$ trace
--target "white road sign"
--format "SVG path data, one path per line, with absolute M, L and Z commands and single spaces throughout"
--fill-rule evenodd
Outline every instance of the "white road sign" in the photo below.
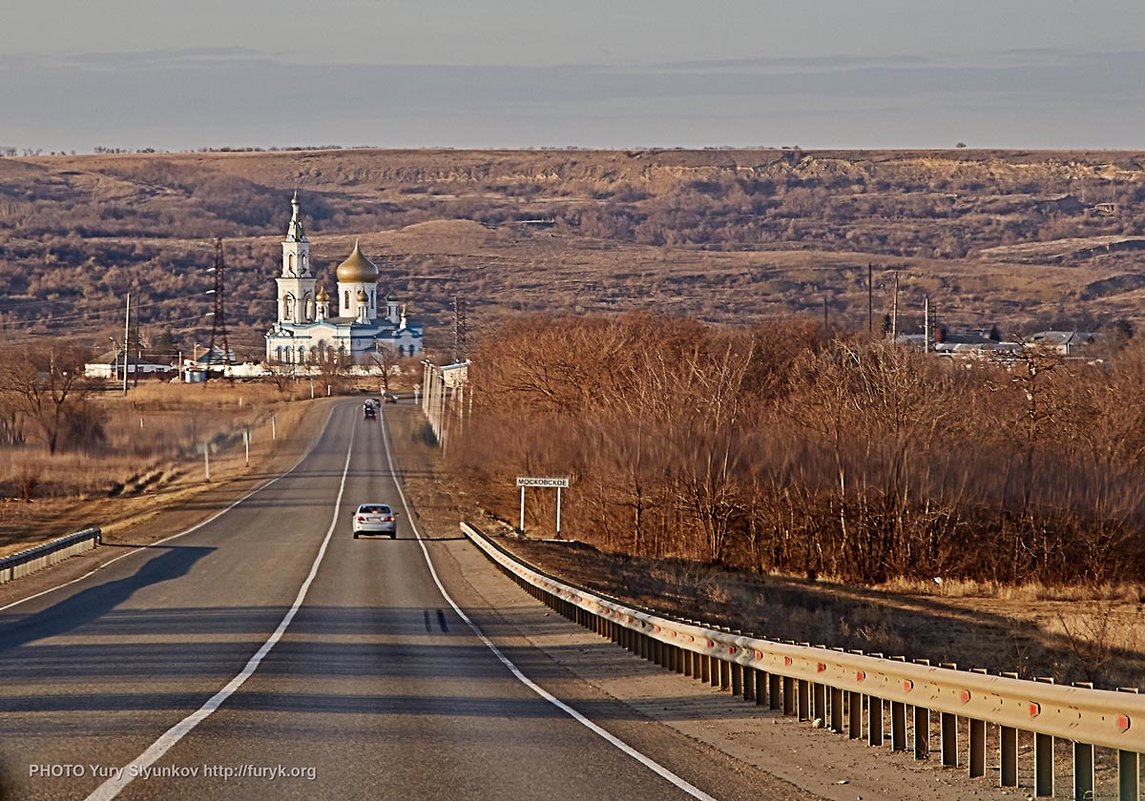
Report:
M 562 478 L 546 477 L 516 477 L 516 487 L 569 488 L 569 479 L 566 477 Z

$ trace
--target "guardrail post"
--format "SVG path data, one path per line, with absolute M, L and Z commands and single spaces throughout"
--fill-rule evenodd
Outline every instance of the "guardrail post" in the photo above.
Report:
M 828 720 L 827 705 L 827 689 L 825 685 L 820 683 L 815 683 L 812 688 L 813 692 L 812 702 L 813 708 L 812 714 L 814 718 L 821 719 L 825 726 Z
M 890 705 L 891 715 L 891 747 L 893 751 L 907 751 L 907 736 L 906 707 L 905 703 L 892 701 Z
M 1018 734 L 1017 729 L 1007 726 L 999 726 L 1000 785 L 1004 787 L 1018 787 Z M 1017 679 L 1019 675 L 1015 672 L 1003 672 L 1002 676 L 1009 678 Z
M 957 731 L 957 715 L 941 711 L 939 720 L 941 764 L 945 767 L 957 767 L 958 742 Z M 940 663 L 940 667 L 952 670 L 957 670 L 957 663 Z
M 711 657 L 706 654 L 700 654 L 700 668 L 699 675 L 702 682 L 706 684 L 710 684 L 711 678 Z
M 1095 771 L 1094 748 L 1090 744 L 1074 741 L 1073 746 L 1073 790 L 1075 799 L 1093 799 L 1095 791 Z M 1076 682 L 1074 686 L 1091 689 L 1095 686 L 1091 682 Z
M 1054 738 L 1050 735 L 1034 732 L 1034 766 L 1035 770 L 1034 785 L 1034 797 L 1052 797 L 1054 793 Z M 1050 677 L 1036 677 L 1034 681 L 1050 684 L 1054 684 L 1054 679 Z
M 753 669 L 754 679 L 754 699 L 757 706 L 763 706 L 766 702 L 766 687 L 768 674 L 764 671 L 757 669 Z
M 1140 754 L 1134 751 L 1118 750 L 1118 775 L 1119 801 L 1139 801 L 1140 795 Z M 1123 692 L 1138 693 L 1138 688 L 1118 688 Z
M 782 694 L 782 676 L 771 672 L 768 676 L 768 701 L 769 709 L 773 711 L 779 711 L 783 709 Z
M 782 676 L 782 696 L 783 714 L 786 716 L 793 716 L 796 714 L 795 693 L 795 678 L 788 676 Z
M 719 690 L 728 690 L 731 685 L 731 663 L 723 659 L 719 659 Z
M 906 703 L 902 702 L 890 701 L 891 721 L 891 745 L 892 751 L 905 751 L 907 747 Z M 894 661 L 906 662 L 905 656 L 895 656 Z
M 971 778 L 976 778 L 984 776 L 986 771 L 986 721 L 968 718 L 968 773 Z M 982 674 L 988 674 L 987 669 L 979 668 L 971 671 Z
M 858 691 L 846 691 L 848 710 L 848 739 L 861 739 L 863 735 L 863 710 L 868 702 L 868 698 Z M 864 656 L 863 650 L 851 650 L 850 654 Z
M 930 712 L 928 708 L 915 705 L 913 719 L 913 735 L 914 759 L 919 760 L 928 759 L 930 751 L 929 742 L 930 718 Z
M 846 694 L 848 705 L 848 737 L 853 740 L 862 738 L 863 730 L 863 708 L 865 700 L 864 696 L 860 693 L 852 691 L 847 691 Z
M 806 680 L 798 678 L 797 683 L 798 720 L 810 720 L 810 683 Z
M 958 748 L 957 725 L 957 717 L 953 714 L 940 711 L 940 740 L 941 762 L 944 767 L 957 767 L 957 752 Z
M 743 691 L 743 667 L 737 662 L 730 662 L 730 684 L 731 694 L 737 697 L 741 695 Z
M 1140 758 L 1138 753 L 1130 751 L 1118 750 L 1118 771 L 1119 801 L 1139 801 L 1139 790 Z
M 831 728 L 834 732 L 839 733 L 843 731 L 843 719 L 844 695 L 843 690 L 835 687 L 830 687 L 830 724 Z
M 868 721 L 867 736 L 868 746 L 881 746 L 883 743 L 883 699 L 868 695 L 867 698 L 867 717 Z

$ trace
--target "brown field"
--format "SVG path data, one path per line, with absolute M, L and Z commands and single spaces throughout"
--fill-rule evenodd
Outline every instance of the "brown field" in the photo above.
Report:
M 51 455 L 37 446 L 0 449 L 0 556 L 90 525 L 100 525 L 108 542 L 153 517 L 160 509 L 237 479 L 258 476 L 274 465 L 273 456 L 298 437 L 295 429 L 307 404 L 284 399 L 271 385 L 211 383 L 197 387 L 155 383 L 132 388 L 126 397 L 110 391 L 95 401 L 106 409 L 107 441 L 98 453 L 66 453 Z M 206 466 L 201 447 L 209 446 L 211 482 L 206 481 Z M 243 445 L 243 430 L 250 431 L 250 465 Z

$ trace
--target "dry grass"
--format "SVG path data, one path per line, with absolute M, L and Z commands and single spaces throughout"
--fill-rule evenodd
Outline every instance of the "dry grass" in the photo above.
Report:
M 0 502 L 0 555 L 88 525 L 101 525 L 110 537 L 127 522 L 153 515 L 158 507 L 201 491 L 207 486 L 202 448 L 209 447 L 211 479 L 214 486 L 253 470 L 272 453 L 272 433 L 285 440 L 300 419 L 304 405 L 287 401 L 270 385 L 210 383 L 206 385 L 146 384 L 131 389 L 126 396 L 108 394 L 97 399 L 106 414 L 106 441 L 99 452 L 51 454 L 31 447 L 0 451 L 0 484 L 6 495 Z M 250 434 L 250 466 L 246 462 L 243 431 Z
M 1047 585 L 1040 582 L 1028 582 L 1016 585 L 1010 585 L 992 581 L 979 581 L 968 579 L 943 579 L 939 581 L 933 580 L 927 581 L 901 578 L 876 585 L 873 589 L 887 592 L 947 598 L 986 598 L 1010 601 L 1116 601 L 1128 603 L 1137 603 L 1145 601 L 1145 586 L 1140 583 L 1111 583 L 1071 585 Z

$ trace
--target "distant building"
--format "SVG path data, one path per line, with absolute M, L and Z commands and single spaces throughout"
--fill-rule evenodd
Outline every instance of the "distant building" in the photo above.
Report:
M 356 242 L 350 256 L 336 268 L 336 289 L 332 298 L 318 282 L 311 269 L 309 245 L 300 217 L 298 196 L 296 192 L 292 202 L 292 215 L 282 247 L 282 268 L 277 279 L 277 322 L 266 335 L 266 361 L 275 364 L 309 365 L 334 361 L 346 364 L 370 364 L 385 349 L 403 357 L 416 357 L 423 353 L 423 328 L 406 317 L 405 306 L 387 296 L 379 300 L 377 287 L 379 270 L 362 252 Z
M 1065 356 L 1076 355 L 1079 351 L 1094 343 L 1096 337 L 1093 333 L 1073 331 L 1042 331 L 1027 337 L 1025 341 L 1027 345 L 1043 347 Z
M 126 369 L 129 377 L 171 377 L 177 374 L 176 360 L 167 355 L 161 355 L 135 352 L 128 354 Z M 86 378 L 122 380 L 124 373 L 124 354 L 122 350 L 107 352 L 85 364 L 84 374 Z

